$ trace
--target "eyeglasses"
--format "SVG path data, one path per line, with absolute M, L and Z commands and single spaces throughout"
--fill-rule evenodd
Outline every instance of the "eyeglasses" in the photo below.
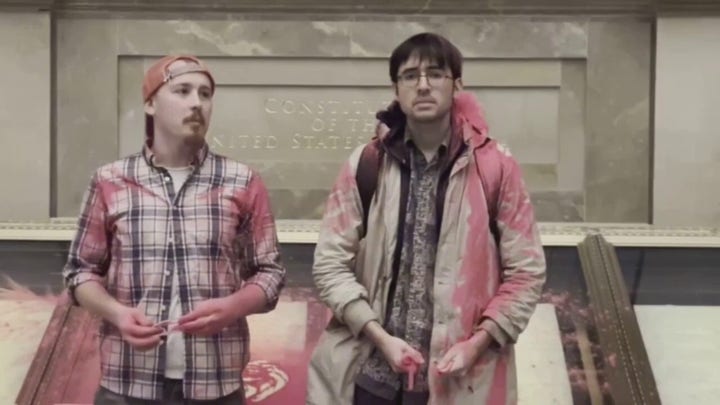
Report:
M 446 79 L 452 79 L 452 76 L 447 74 L 443 69 L 429 69 L 424 73 L 417 70 L 412 70 L 404 72 L 398 75 L 397 80 L 398 85 L 407 88 L 415 87 L 419 85 L 421 77 L 425 77 L 429 86 L 432 87 L 437 87 L 442 85 Z

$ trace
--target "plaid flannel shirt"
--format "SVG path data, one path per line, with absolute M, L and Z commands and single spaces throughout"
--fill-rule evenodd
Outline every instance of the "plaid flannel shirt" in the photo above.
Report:
M 77 230 L 63 274 L 71 296 L 78 285 L 90 281 L 98 281 L 123 305 L 142 308 L 149 319 L 155 322 L 167 319 L 170 305 L 173 272 L 178 272 L 182 313 L 189 313 L 200 301 L 230 295 L 246 284 L 256 284 L 266 293 L 268 311 L 274 308 L 285 279 L 285 270 L 281 263 L 275 226 L 266 189 L 261 179 L 247 166 L 210 152 L 206 144 L 195 157 L 192 172 L 183 186 L 175 191 L 168 171 L 154 165 L 152 151 L 146 146 L 142 152 L 102 167 L 96 172 L 85 195 Z M 185 335 L 186 369 L 184 380 L 184 393 L 187 398 L 201 400 L 219 398 L 241 388 L 241 374 L 249 359 L 249 338 L 247 321 L 243 318 L 212 337 Z M 100 332 L 101 385 L 114 392 L 132 397 L 157 400 L 161 398 L 165 363 L 165 344 L 146 352 L 137 351 L 123 341 L 116 327 L 103 321 Z

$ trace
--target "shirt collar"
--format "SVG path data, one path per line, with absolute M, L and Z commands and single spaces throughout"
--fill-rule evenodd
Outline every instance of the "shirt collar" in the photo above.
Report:
M 412 138 L 409 130 L 406 125 L 406 127 L 404 132 L 404 136 L 403 138 L 405 146 L 410 147 L 408 146 L 415 145 L 415 144 Z M 447 150 L 449 143 L 450 139 L 450 134 L 448 133 L 444 138 L 440 145 L 438 146 L 438 150 L 440 151 Z
M 198 150 L 193 157 L 193 159 L 190 163 L 190 166 L 195 167 L 201 166 L 204 162 L 209 152 L 209 148 L 207 142 L 204 142 L 202 147 L 198 149 Z M 155 162 L 155 155 L 148 141 L 143 145 L 143 155 L 147 164 L 152 167 L 158 167 Z

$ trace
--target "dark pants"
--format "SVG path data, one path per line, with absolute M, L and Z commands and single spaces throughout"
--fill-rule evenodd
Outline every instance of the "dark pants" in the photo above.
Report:
M 421 393 L 399 392 L 394 399 L 390 400 L 377 396 L 355 384 L 353 405 L 426 405 L 429 399 L 429 393 Z
M 103 387 L 99 387 L 94 400 L 94 405 L 156 405 L 160 404 L 177 405 L 241 405 L 245 404 L 244 391 L 241 389 L 227 396 L 212 400 L 192 400 L 184 399 L 182 389 L 182 380 L 166 379 L 164 383 L 163 394 L 162 400 L 158 401 L 139 399 L 121 395 L 108 390 Z

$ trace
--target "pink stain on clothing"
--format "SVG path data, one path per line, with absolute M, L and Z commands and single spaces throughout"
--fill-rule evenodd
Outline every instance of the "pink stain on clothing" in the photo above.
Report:
M 212 187 L 208 192 L 197 197 L 198 201 L 202 203 L 209 203 L 213 201 L 217 201 L 221 200 L 222 196 L 225 192 L 225 187 Z M 246 193 L 248 191 L 244 190 L 240 192 L 238 197 L 235 197 L 237 201 L 243 201 L 246 199 L 241 195 Z
M 509 228 L 520 232 L 520 236 L 526 240 L 531 240 L 535 237 L 533 233 L 534 229 L 531 222 L 534 221 L 533 208 L 529 196 L 525 190 L 514 190 L 506 193 L 501 205 L 505 204 L 515 208 L 504 217 L 499 219 L 504 222 L 505 226 Z M 513 164 L 505 175 L 509 177 L 509 183 L 518 183 L 522 181 L 520 169 L 517 164 Z M 528 250 L 526 253 L 534 255 L 534 251 Z
M 468 238 L 465 249 L 466 255 L 463 260 L 459 275 L 459 280 L 453 292 L 452 301 L 453 307 L 460 308 L 460 320 L 464 336 L 469 337 L 475 325 L 479 318 L 480 306 L 488 301 L 490 297 L 487 290 L 479 287 L 487 284 L 488 275 L 493 272 L 497 272 L 496 267 L 492 265 L 493 261 L 486 257 L 482 257 L 484 252 L 489 251 L 489 233 L 480 233 Z M 469 229 L 480 229 L 487 228 L 488 214 L 486 210 L 478 209 L 472 209 L 467 221 Z M 479 178 L 469 178 L 467 184 L 467 201 L 485 201 Z M 477 177 L 472 170 L 468 176 Z
M 327 222 L 324 226 L 329 226 L 333 233 L 345 233 L 351 226 L 357 215 L 347 210 L 347 207 L 353 205 L 355 201 L 348 201 L 346 196 L 354 194 L 348 191 L 356 187 L 356 183 L 352 168 L 350 167 L 349 163 L 345 163 L 342 168 L 333 190 L 331 192 L 325 209 L 326 213 L 332 213 L 332 215 L 326 215 Z
M 454 99 L 453 110 L 453 121 L 458 128 L 462 128 L 462 123 L 466 122 L 475 129 L 475 133 L 472 131 L 464 131 L 465 138 L 469 139 L 470 136 L 474 136 L 478 142 L 482 142 L 486 138 L 485 134 L 488 132 L 488 127 L 484 112 L 479 103 L 477 103 L 472 93 L 459 92 Z M 477 138 L 477 134 L 483 135 Z
M 461 336 L 446 336 L 445 348 L 448 348 L 459 341 L 471 337 L 481 318 L 484 307 L 495 292 L 485 286 L 498 285 L 499 271 L 495 257 L 488 253 L 497 249 L 490 239 L 489 222 L 489 214 L 481 178 L 476 170 L 468 170 L 467 174 L 465 203 L 473 206 L 467 219 L 467 229 L 486 230 L 470 236 L 466 239 L 465 254 L 458 272 L 458 278 L 451 299 L 453 308 L 458 311 Z M 463 137 L 471 146 L 480 144 L 486 135 L 487 125 L 471 95 L 462 93 L 455 99 L 453 120 L 457 128 L 463 128 Z M 438 376 L 433 387 L 436 396 L 442 399 L 442 403 L 455 403 L 457 390 L 448 387 L 452 382 L 450 378 Z M 471 373 L 480 373 L 480 367 L 473 367 Z M 505 379 L 497 389 L 505 390 Z M 472 160 L 468 165 L 476 165 Z M 498 385 L 493 381 L 493 386 Z
M 466 254 L 459 272 L 459 281 L 453 293 L 452 304 L 454 308 L 460 308 L 460 318 L 463 334 L 466 338 L 470 336 L 482 310 L 481 305 L 489 300 L 488 291 L 478 287 L 487 284 L 487 277 L 497 272 L 492 259 L 488 257 L 477 257 L 491 250 L 489 231 L 468 237 L 465 250 Z M 455 98 L 453 106 L 453 121 L 457 129 L 461 128 L 465 139 L 471 146 L 480 144 L 486 137 L 487 125 L 483 112 L 471 93 L 460 92 Z M 478 203 L 483 204 L 486 200 L 482 187 L 481 180 L 476 170 L 468 170 L 466 203 L 474 205 L 467 220 L 467 229 L 480 229 L 487 228 L 489 212 L 487 208 L 479 210 Z
M 247 207 L 248 213 L 253 220 L 252 226 L 252 230 L 255 240 L 261 240 L 267 236 L 268 226 L 273 226 L 271 204 L 267 190 L 259 177 L 254 174 L 247 191 L 249 195 Z
M 507 384 L 508 360 L 506 356 L 499 356 L 496 363 L 493 378 L 493 382 L 490 388 L 487 404 L 490 405 L 504 405 L 507 401 Z
M 463 337 L 444 335 L 442 346 L 445 351 L 460 339 L 469 337 L 472 333 L 480 311 L 477 304 L 482 298 L 477 287 L 481 280 L 481 272 L 477 262 L 473 259 L 466 257 L 459 272 L 459 279 L 452 293 L 451 302 L 452 308 L 460 308 L 459 319 Z M 471 108 L 469 104 L 476 105 L 469 95 L 461 95 L 456 97 L 453 109 L 453 123 L 456 130 L 461 131 L 467 143 L 469 139 L 465 123 L 471 120 L 476 122 L 483 129 L 487 127 L 478 110 Z M 431 363 L 429 369 L 433 398 L 445 404 L 455 403 L 455 390 L 450 389 L 451 379 L 438 371 L 435 363 Z M 477 237 L 468 238 L 465 252 L 483 252 L 487 247 L 488 239 L 487 235 L 477 235 Z M 479 179 L 471 179 L 468 184 L 469 192 L 466 201 L 485 201 L 484 196 L 479 188 Z M 469 220 L 469 227 L 477 229 L 475 225 L 487 222 L 487 214 L 481 210 L 472 210 Z
M 533 310 L 544 279 L 544 263 L 541 244 L 536 235 L 532 210 L 517 164 L 509 153 L 487 136 L 487 124 L 472 94 L 459 92 L 453 104 L 453 128 L 470 150 L 458 160 L 449 179 L 447 217 L 454 221 L 443 222 L 443 226 L 454 228 L 441 230 L 441 236 L 436 264 L 438 281 L 444 278 L 451 285 L 434 288 L 435 307 L 439 309 L 433 328 L 429 369 L 431 403 L 444 405 L 505 404 L 517 397 L 512 344 L 525 327 Z M 359 286 L 353 282 L 354 273 L 336 271 L 341 265 L 344 270 L 355 252 L 348 248 L 362 217 L 352 163 L 347 163 L 342 169 L 327 202 L 321 236 L 316 253 L 322 260 L 315 263 L 314 275 L 325 298 L 334 311 L 341 310 L 349 293 L 363 295 L 363 287 L 374 288 L 373 284 Z M 335 341 L 329 339 L 319 344 L 322 349 L 317 357 L 328 369 L 327 375 L 316 375 L 307 390 L 314 403 L 339 403 L 340 398 L 352 398 L 345 373 L 352 371 L 342 365 L 347 359 L 335 359 L 334 353 L 342 353 L 349 358 L 358 354 L 354 347 L 346 345 L 347 340 Z M 477 364 L 472 365 L 470 374 L 462 377 L 439 375 L 436 362 L 454 345 L 470 337 L 480 328 L 486 329 L 501 344 L 510 343 L 498 353 L 483 355 Z M 379 242 L 366 244 L 366 257 L 388 254 L 382 233 L 370 231 L 368 240 Z M 489 225 L 491 211 L 498 223 L 502 237 L 502 245 L 497 247 Z M 383 268 L 365 262 L 361 270 L 371 277 L 378 276 Z M 377 199 L 370 214 L 383 215 L 389 202 Z M 388 171 L 382 174 L 392 181 L 400 181 L 399 171 Z M 376 134 L 382 137 L 387 131 L 381 124 Z M 484 192 L 486 182 L 490 184 L 487 199 Z M 488 198 L 494 202 L 491 207 L 486 207 Z

